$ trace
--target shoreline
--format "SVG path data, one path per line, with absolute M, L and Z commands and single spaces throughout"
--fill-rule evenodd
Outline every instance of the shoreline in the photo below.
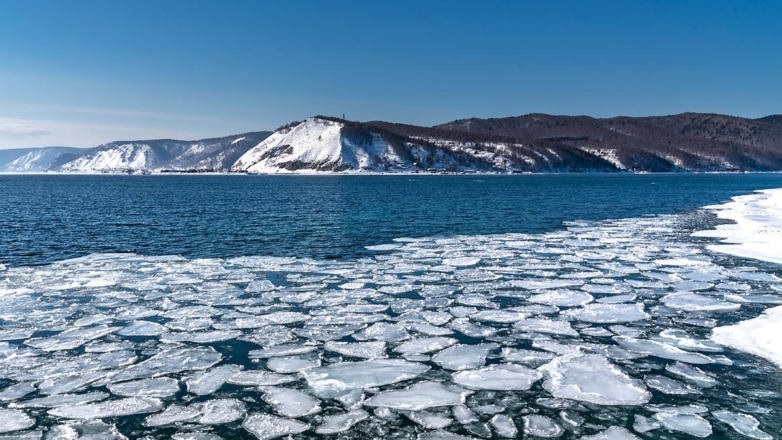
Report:
M 540 176 L 579 175 L 622 176 L 689 175 L 782 175 L 782 170 L 778 171 L 691 171 L 669 172 L 642 172 L 620 171 L 613 172 L 601 171 L 584 171 L 572 172 L 568 171 L 556 172 L 430 172 L 426 171 L 412 172 L 378 172 L 372 171 L 326 172 L 317 171 L 307 172 L 255 173 L 239 172 L 160 172 L 156 171 L 148 172 L 133 172 L 129 173 L 123 172 L 0 172 L 0 176 L 165 176 L 169 175 L 174 176 Z

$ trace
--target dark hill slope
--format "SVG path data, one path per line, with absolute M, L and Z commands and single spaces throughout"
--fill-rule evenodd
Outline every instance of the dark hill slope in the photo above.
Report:
M 536 114 L 504 118 L 481 119 L 475 118 L 458 120 L 437 126 L 440 129 L 551 141 L 574 147 L 608 159 L 624 169 L 643 171 L 669 171 L 678 170 L 701 171 L 736 170 L 749 171 L 782 170 L 782 126 L 765 121 L 710 114 L 685 113 L 677 115 L 654 117 L 620 117 L 600 119 L 586 116 L 563 116 Z

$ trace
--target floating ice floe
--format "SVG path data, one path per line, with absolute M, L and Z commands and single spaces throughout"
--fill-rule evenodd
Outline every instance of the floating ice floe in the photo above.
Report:
M 267 414 L 252 414 L 243 421 L 242 427 L 260 440 L 267 440 L 294 434 L 298 434 L 308 430 L 310 428 L 309 424 L 304 423 L 294 420 L 277 417 Z
M 260 359 L 281 356 L 287 356 L 304 354 L 312 352 L 317 350 L 317 347 L 304 345 L 279 345 L 261 350 L 254 350 L 249 353 L 250 358 Z
M 117 331 L 117 334 L 124 336 L 150 337 L 154 336 L 158 336 L 169 331 L 167 327 L 157 323 L 148 321 L 135 321 Z
M 470 440 L 474 437 L 468 437 L 452 433 L 448 431 L 436 430 L 438 431 L 429 431 L 422 433 L 418 435 L 417 440 Z
M 560 307 L 576 307 L 583 306 L 595 300 L 594 297 L 590 294 L 586 292 L 570 290 L 550 290 L 527 298 L 529 302 Z
M 263 399 L 268 403 L 273 406 L 278 413 L 287 417 L 296 418 L 321 412 L 320 401 L 303 392 L 294 389 L 268 386 L 269 387 L 261 387 L 260 390 L 263 394 Z
M 393 350 L 397 352 L 406 355 L 412 355 L 423 354 L 441 350 L 457 343 L 457 340 L 452 338 L 438 337 L 427 338 L 413 339 L 402 343 Z
M 585 281 L 574 279 L 576 280 L 560 279 L 528 279 L 526 280 L 514 280 L 509 283 L 513 286 L 522 288 L 528 290 L 553 289 L 557 289 L 573 287 L 579 287 L 583 285 Z
M 398 248 L 402 246 L 403 246 L 403 244 L 397 243 L 392 243 L 388 244 L 385 244 L 369 246 L 365 246 L 365 249 L 373 251 L 390 251 Z
M 674 375 L 702 387 L 711 387 L 717 385 L 718 381 L 713 377 L 697 368 L 680 362 L 677 362 L 671 365 L 666 365 L 665 370 Z
M 234 339 L 243 334 L 241 331 L 233 330 L 229 330 L 225 331 L 221 330 L 212 330 L 214 331 L 191 332 L 187 332 L 169 333 L 162 335 L 160 339 L 165 342 L 189 342 L 203 344 L 208 344 L 226 341 Z
M 316 433 L 324 435 L 329 434 L 335 434 L 349 430 L 357 423 L 369 418 L 369 413 L 360 409 L 346 413 L 333 415 L 324 417 L 322 422 L 315 431 Z
M 452 321 L 448 326 L 451 329 L 461 333 L 468 337 L 479 338 L 484 338 L 494 336 L 499 330 L 493 327 L 476 324 L 465 318 L 460 318 Z
M 643 304 L 596 304 L 588 304 L 580 308 L 569 309 L 563 312 L 564 315 L 581 321 L 593 323 L 623 323 L 639 321 L 650 319 L 652 316 L 645 312 Z
M 478 368 L 484 365 L 489 352 L 499 347 L 499 344 L 488 343 L 483 344 L 469 345 L 456 345 L 439 352 L 432 357 L 432 361 L 436 363 L 446 370 L 461 370 Z
M 659 412 L 653 416 L 664 428 L 675 432 L 679 432 L 702 438 L 709 437 L 712 433 L 712 428 L 710 423 L 702 417 L 696 414 Z
M 200 404 L 196 404 L 201 414 L 197 422 L 201 424 L 210 425 L 224 424 L 233 422 L 242 418 L 246 411 L 245 404 L 238 399 L 217 399 L 208 401 Z
M 645 378 L 646 385 L 651 388 L 659 391 L 665 394 L 674 395 L 700 394 L 699 390 L 688 385 L 667 377 L 658 375 L 650 375 Z
M 259 370 L 246 370 L 244 371 L 239 371 L 226 380 L 227 383 L 235 385 L 246 386 L 273 386 L 285 384 L 297 381 L 297 376 L 282 374 Z
M 229 365 L 220 365 L 202 373 L 198 373 L 191 376 L 186 380 L 186 384 L 188 392 L 198 395 L 208 395 L 217 391 L 230 378 L 243 369 L 241 366 L 227 364 Z
M 285 357 L 275 357 L 268 359 L 266 367 L 274 372 L 283 374 L 296 373 L 308 369 L 317 367 L 321 365 L 320 359 L 316 357 L 306 356 L 287 356 Z
M 556 438 L 561 436 L 565 431 L 561 426 L 556 423 L 549 417 L 538 415 L 529 415 L 523 417 L 524 423 L 524 433 L 533 437 L 546 438 Z
M 448 258 L 443 260 L 443 264 L 448 266 L 461 267 L 465 267 L 474 266 L 481 262 L 481 258 L 463 257 L 458 258 Z
M 95 420 L 89 421 L 69 421 L 52 427 L 47 431 L 46 439 L 64 439 L 83 439 L 87 440 L 91 439 L 112 440 L 127 440 L 128 438 L 119 431 L 114 425 Z M 17 440 L 27 438 L 20 434 Z M 3 438 L 10 439 L 15 437 L 5 437 Z M 37 438 L 41 437 L 40 432 Z
M 774 438 L 767 433 L 759 429 L 759 423 L 757 419 L 750 415 L 720 410 L 722 411 L 713 411 L 712 414 L 716 419 L 730 426 L 736 432 L 746 437 L 759 440 L 771 440 Z
M 549 352 L 521 349 L 515 349 L 506 347 L 502 349 L 501 357 L 505 362 L 513 362 L 537 366 L 541 364 L 546 363 L 557 357 L 557 355 Z
M 378 359 L 368 361 L 339 363 L 300 372 L 316 395 L 326 398 L 336 397 L 352 390 L 368 388 L 391 384 L 415 378 L 428 371 L 429 367 L 421 364 L 398 359 Z
M 664 296 L 661 300 L 666 306 L 680 310 L 693 312 L 697 311 L 720 312 L 736 310 L 740 308 L 741 304 L 721 300 L 713 297 L 700 294 L 686 293 L 678 293 Z
M 139 397 L 162 398 L 169 397 L 180 391 L 178 380 L 169 378 L 158 378 L 156 379 L 143 379 L 135 381 L 111 384 L 108 384 L 107 387 L 112 394 L 124 397 Z
M 660 332 L 656 340 L 673 345 L 684 350 L 714 353 L 718 353 L 723 351 L 723 348 L 719 345 L 709 340 L 705 340 L 698 339 L 687 333 L 686 331 L 674 329 L 667 329 Z
M 450 335 L 454 333 L 453 331 L 447 328 L 429 324 L 427 323 L 408 323 L 404 325 L 410 330 L 427 336 L 445 336 Z
M 35 421 L 23 411 L 14 409 L 0 409 L 0 433 L 5 433 L 23 430 L 35 425 Z
M 620 345 L 627 349 L 667 359 L 693 364 L 711 364 L 715 362 L 712 358 L 702 354 L 685 351 L 674 346 L 656 341 L 639 339 L 623 336 L 615 336 L 613 339 Z
M 148 416 L 145 420 L 144 425 L 150 427 L 155 427 L 171 425 L 178 423 L 193 422 L 197 421 L 202 415 L 201 409 L 193 406 L 189 406 L 171 405 L 161 412 Z
M 14 401 L 26 396 L 38 390 L 32 382 L 22 382 L 8 387 L 4 389 L 0 392 L 0 401 Z
M 25 342 L 26 345 L 46 351 L 52 351 L 71 350 L 80 347 L 88 342 L 105 336 L 118 330 L 120 327 L 111 327 L 104 325 L 93 327 L 69 329 L 48 338 L 32 339 Z
M 452 407 L 452 413 L 454 416 L 461 424 L 465 425 L 477 422 L 479 421 L 479 419 L 475 412 L 471 410 L 471 409 L 464 405 L 457 405 Z
M 329 341 L 324 346 L 324 350 L 335 352 L 346 356 L 369 359 L 376 358 L 382 358 L 387 357 L 386 350 L 386 344 L 382 341 L 349 343 L 347 342 L 337 342 Z
M 546 319 L 528 318 L 513 324 L 514 329 L 526 332 L 532 332 L 557 335 L 570 336 L 577 336 L 580 334 L 573 329 L 570 323 L 566 321 L 557 321 Z
M 118 417 L 156 412 L 164 407 L 162 403 L 159 399 L 141 398 L 134 397 L 97 403 L 88 403 L 59 407 L 49 410 L 49 414 L 58 417 L 73 419 L 81 419 L 85 420 L 100 419 L 110 417 Z
M 23 328 L 19 329 L 10 329 L 0 330 L 0 341 L 9 341 L 24 340 L 32 337 L 37 330 L 38 329 L 32 328 Z
M 515 323 L 527 317 L 526 313 L 499 310 L 484 310 L 471 315 L 470 319 L 483 322 L 507 324 L 508 323 Z
M 403 411 L 402 414 L 410 420 L 425 429 L 441 429 L 450 425 L 453 421 L 452 419 L 441 413 L 430 412 L 426 411 L 418 411 L 414 412 L 410 411 Z
M 580 437 L 580 440 L 640 440 L 639 438 L 631 433 L 626 429 L 621 427 L 612 426 L 605 430 L 597 434 L 585 436 Z
M 39 408 L 52 408 L 64 406 L 76 405 L 103 400 L 109 397 L 109 393 L 99 392 L 87 392 L 89 393 L 77 394 L 63 394 L 59 395 L 36 398 L 19 402 L 14 402 L 10 405 L 16 407 Z
M 634 417 L 633 428 L 635 431 L 643 434 L 644 433 L 658 429 L 662 426 L 659 422 L 654 421 L 654 419 L 637 414 Z
M 179 432 L 172 435 L 172 440 L 222 440 L 222 437 L 208 432 L 203 432 L 196 431 L 192 432 Z
M 651 394 L 639 380 L 631 378 L 617 366 L 611 363 L 604 356 L 579 354 L 577 355 L 568 355 L 557 358 L 539 368 L 548 376 L 543 385 L 544 388 L 556 397 L 583 401 L 601 405 L 641 405 L 651 400 Z
M 167 375 L 186 371 L 205 370 L 217 364 L 223 358 L 220 353 L 210 347 L 208 348 L 181 348 L 164 351 L 148 359 L 137 364 L 132 365 L 117 373 L 108 376 L 112 382 L 116 382 Z
M 439 383 L 429 382 L 419 382 L 403 390 L 384 392 L 366 400 L 364 404 L 371 407 L 384 407 L 396 410 L 417 411 L 435 407 L 460 405 L 464 403 L 464 400 L 471 392 L 456 387 L 448 388 Z
M 476 370 L 472 370 L 460 371 L 453 374 L 453 381 L 458 384 L 471 389 L 500 390 L 510 391 L 511 390 L 526 390 L 530 389 L 532 385 L 543 376 L 540 372 L 523 366 L 511 364 L 502 364 L 489 366 Z
M 518 430 L 512 418 L 502 414 L 498 414 L 491 418 L 490 423 L 494 428 L 496 432 L 500 437 L 511 438 L 517 438 Z

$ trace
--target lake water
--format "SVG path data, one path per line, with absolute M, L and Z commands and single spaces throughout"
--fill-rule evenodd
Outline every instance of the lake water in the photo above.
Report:
M 705 246 L 715 241 L 690 235 L 720 223 L 712 212 L 698 208 L 764 188 L 782 187 L 782 175 L 740 175 L 331 176 L 0 176 L 0 265 L 0 411 L 0 431 L 35 438 L 77 438 L 93 433 L 109 438 L 233 439 L 258 437 L 443 439 L 525 437 L 576 438 L 608 432 L 648 438 L 771 438 L 782 429 L 782 376 L 778 367 L 758 357 L 722 347 L 708 339 L 713 328 L 751 319 L 782 301 L 781 266 L 712 253 Z
M 463 234 L 540 233 L 562 228 L 564 221 L 622 218 L 681 212 L 721 201 L 758 189 L 782 186 L 781 174 L 747 174 L 743 175 L 560 175 L 484 176 L 138 176 L 0 175 L 0 262 L 10 266 L 40 264 L 100 252 L 134 252 L 146 255 L 180 255 L 192 258 L 264 255 L 327 258 L 352 258 L 366 254 L 364 247 L 397 238 Z

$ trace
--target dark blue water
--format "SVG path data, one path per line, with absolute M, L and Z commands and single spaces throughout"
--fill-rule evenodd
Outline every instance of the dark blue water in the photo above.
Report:
M 147 255 L 178 254 L 188 257 L 229 257 L 245 255 L 271 255 L 328 258 L 351 258 L 364 254 L 363 246 L 384 243 L 395 237 L 518 232 L 539 233 L 562 227 L 562 222 L 576 219 L 595 220 L 680 212 L 725 200 L 758 189 L 782 186 L 782 174 L 746 174 L 742 175 L 542 175 L 508 176 L 127 176 L 0 175 L 0 262 L 9 266 L 35 265 L 97 252 L 132 251 Z

